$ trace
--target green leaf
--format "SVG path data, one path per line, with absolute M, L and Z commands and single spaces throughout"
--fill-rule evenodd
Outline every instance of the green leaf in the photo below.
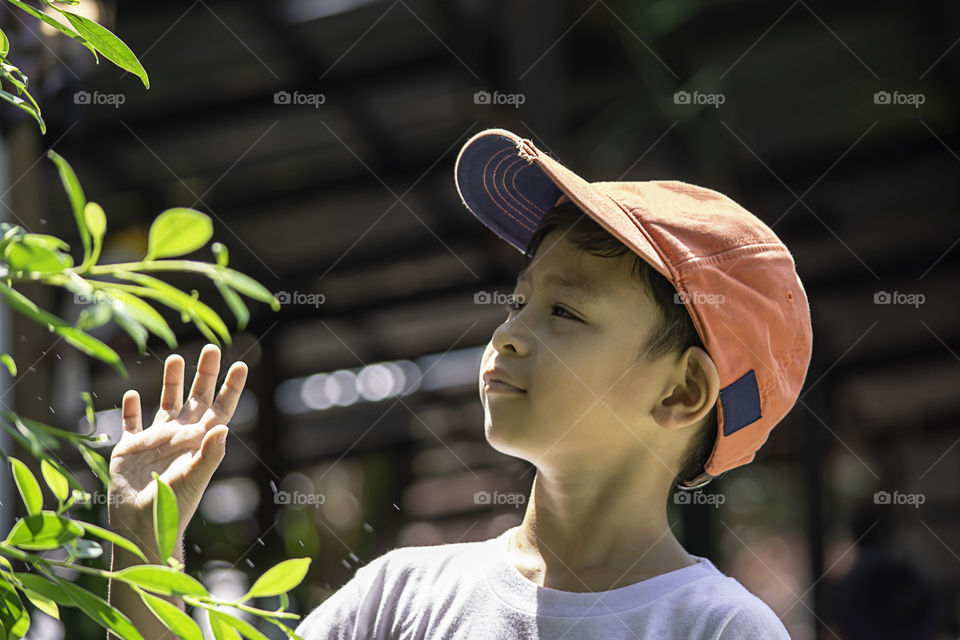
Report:
M 87 202 L 84 208 L 83 214 L 85 223 L 91 235 L 93 246 L 91 254 L 85 261 L 85 267 L 88 264 L 95 264 L 98 260 L 101 252 L 103 237 L 105 233 L 107 223 L 105 214 L 101 206 L 94 202 Z
M 159 214 L 152 224 L 148 234 L 148 250 L 145 260 L 149 261 L 157 258 L 179 256 L 187 254 L 200 248 L 213 236 L 213 225 L 208 215 L 192 209 L 180 207 L 169 209 Z
M 223 268 L 218 271 L 223 277 L 224 282 L 241 293 L 251 298 L 270 304 L 274 311 L 279 310 L 281 306 L 275 295 L 254 279 L 244 274 L 229 268 Z
M 232 289 L 228 286 L 224 285 L 219 282 L 215 282 L 216 287 L 220 292 L 230 309 L 237 319 L 238 330 L 244 330 L 249 320 L 250 314 L 241 297 Z
M 229 259 L 229 253 L 226 246 L 219 242 L 215 242 L 211 244 L 211 250 L 215 257 L 218 266 L 223 267 L 227 266 Z
M 149 90 L 149 81 L 146 71 L 130 48 L 113 33 L 101 25 L 82 16 L 55 7 L 66 17 L 75 30 L 108 59 L 121 68 L 136 74 L 142 81 L 145 87 Z
M 125 640 L 144 640 L 142 636 L 124 614 L 111 606 L 104 600 L 84 589 L 66 581 L 61 581 L 60 585 L 82 611 L 97 624 L 114 633 Z
M 105 460 L 100 454 L 94 451 L 90 447 L 78 442 L 76 445 L 88 466 L 94 473 L 104 486 L 106 487 L 109 480 L 109 469 Z
M 56 29 L 62 33 L 76 40 L 85 46 L 94 56 L 95 60 L 98 60 L 96 49 L 79 34 L 68 26 L 63 24 L 47 14 L 37 10 L 19 0 L 6 0 L 8 1 L 31 15 Z
M 119 579 L 133 583 L 143 588 L 161 595 L 173 595 L 205 597 L 210 597 L 207 589 L 198 581 L 187 574 L 169 567 L 157 565 L 134 565 L 115 573 Z
M 56 164 L 61 181 L 69 199 L 81 239 L 84 255 L 84 263 L 88 259 L 90 252 L 90 232 L 87 226 L 84 211 L 86 204 L 86 198 L 76 175 L 70 164 L 61 156 L 51 149 L 47 151 L 47 156 Z
M 118 289 L 104 289 L 114 300 L 114 306 L 121 304 L 124 308 L 126 313 L 134 320 L 165 341 L 170 348 L 176 347 L 177 343 L 175 335 L 164 318 L 150 305 L 132 293 Z
M 41 471 L 45 481 L 50 490 L 60 503 L 66 502 L 70 494 L 69 482 L 65 476 L 45 458 L 41 460 Z
M 122 304 L 111 304 L 110 307 L 112 312 L 113 318 L 119 327 L 125 331 L 134 341 L 137 345 L 140 355 L 146 355 L 146 345 L 149 335 L 147 329 L 134 319 L 130 315 Z
M 21 590 L 30 602 L 38 609 L 50 616 L 59 619 L 59 608 L 55 602 L 28 588 L 24 587 Z
M 219 345 L 219 339 L 209 331 L 208 325 L 212 327 L 227 345 L 231 344 L 229 330 L 214 310 L 207 305 L 193 297 L 158 279 L 141 273 L 120 271 L 113 273 L 116 277 L 135 282 L 151 290 L 155 293 L 152 297 L 192 319 L 203 334 L 211 341 Z
M 21 461 L 13 456 L 9 458 L 12 469 L 13 476 L 19 492 L 26 507 L 28 514 L 32 516 L 40 513 L 43 506 L 43 500 L 40 487 L 35 477 L 28 467 Z
M 9 50 L 9 41 L 8 39 L 2 30 L 0 30 L 0 58 L 6 58 Z
M 0 353 L 0 360 L 7 368 L 11 376 L 17 376 L 17 367 L 15 362 L 12 357 L 8 354 L 4 353 Z
M 23 242 L 8 244 L 4 250 L 4 259 L 7 263 L 10 272 L 22 271 L 43 273 L 60 272 L 73 266 L 73 260 L 70 255 L 41 246 L 32 246 Z
M 269 640 L 267 636 L 261 632 L 252 625 L 241 618 L 234 616 L 225 614 L 223 622 L 232 626 L 235 629 L 245 638 L 249 640 Z
M 10 532 L 5 542 L 10 545 L 27 550 L 45 550 L 54 549 L 67 542 L 83 535 L 83 529 L 75 522 L 47 511 L 28 516 L 17 521 Z
M 103 549 L 101 545 L 95 541 L 88 540 L 81 538 L 69 543 L 75 546 L 71 550 L 72 557 L 76 559 L 91 559 L 103 556 Z
M 29 628 L 30 622 L 29 616 L 13 586 L 4 577 L 0 575 L 0 629 L 4 638 L 17 639 L 22 638 Z
M 227 620 L 227 616 L 215 610 L 208 610 L 210 626 L 215 640 L 241 640 L 241 637 L 233 627 Z
M 79 522 L 87 534 L 91 534 L 112 543 L 116 547 L 120 547 L 137 556 L 147 563 L 147 558 L 137 545 L 123 537 L 111 531 L 86 522 Z
M 60 318 L 41 309 L 31 300 L 19 292 L 0 282 L 0 294 L 14 310 L 41 324 L 45 324 L 49 329 L 64 337 L 66 341 L 81 350 L 113 366 L 125 377 L 129 376 L 118 355 L 109 347 L 99 340 L 71 326 Z
M 29 113 L 38 122 L 42 134 L 46 134 L 46 125 L 42 118 L 40 109 L 30 94 L 25 90 L 21 92 L 29 99 L 25 100 L 4 90 L 0 90 L 0 98 Z
M 85 307 L 80 313 L 74 328 L 86 331 L 109 323 L 113 315 L 111 308 L 107 303 L 95 303 Z
M 252 598 L 272 596 L 286 592 L 295 587 L 303 580 L 311 563 L 311 558 L 296 558 L 279 563 L 260 576 L 248 592 L 240 601 L 244 601 Z
M 158 552 L 163 560 L 170 558 L 177 540 L 178 528 L 178 509 L 176 497 L 170 486 L 160 479 L 156 472 L 152 472 L 152 476 L 157 484 L 156 498 L 153 507 L 154 526 Z
M 85 435 L 92 435 L 96 430 L 96 419 L 95 410 L 90 392 L 83 391 L 81 395 L 85 405 L 85 415 L 90 426 L 90 431 Z
M 203 634 L 200 628 L 193 619 L 178 607 L 163 599 L 146 593 L 139 593 L 144 603 L 165 626 L 178 637 L 184 640 L 203 640 Z
M 57 583 L 42 577 L 34 573 L 18 573 L 13 574 L 23 585 L 44 598 L 54 602 L 62 606 L 75 606 L 74 602 L 61 587 Z

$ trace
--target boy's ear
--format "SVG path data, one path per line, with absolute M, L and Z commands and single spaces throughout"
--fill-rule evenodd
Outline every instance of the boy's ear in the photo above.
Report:
M 715 407 L 719 392 L 719 375 L 715 364 L 706 351 L 695 346 L 687 349 L 677 362 L 672 383 L 665 391 L 663 396 L 653 409 L 653 418 L 663 429 L 681 429 L 698 424 Z

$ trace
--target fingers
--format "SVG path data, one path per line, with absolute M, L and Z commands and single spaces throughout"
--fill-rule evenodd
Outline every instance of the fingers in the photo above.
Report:
M 233 417 L 247 377 L 248 367 L 244 362 L 238 361 L 231 366 L 226 375 L 216 400 L 211 408 L 208 424 L 226 424 Z
M 122 401 L 122 420 L 124 432 L 134 434 L 139 433 L 142 429 L 142 425 L 141 404 L 139 395 L 136 390 L 128 390 L 124 395 Z
M 160 403 L 160 411 L 166 412 L 166 419 L 173 419 L 179 414 L 182 407 L 183 397 L 184 360 L 179 354 L 172 354 L 166 358 L 164 369 L 163 384 Z
M 190 400 L 192 401 L 194 418 L 198 418 L 213 403 L 215 385 L 219 374 L 220 360 L 220 350 L 216 345 L 208 344 L 203 347 L 199 358 L 197 372 L 190 393 Z

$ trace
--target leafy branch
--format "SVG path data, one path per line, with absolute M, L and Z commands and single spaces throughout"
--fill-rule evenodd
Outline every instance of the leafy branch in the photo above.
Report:
M 63 516 L 74 500 L 67 497 L 67 480 L 52 466 L 43 466 L 43 479 L 58 503 L 58 511 L 42 510 L 43 497 L 39 482 L 26 465 L 17 458 L 9 457 L 11 472 L 28 515 L 18 521 L 0 546 L 0 627 L 12 638 L 24 637 L 31 621 L 23 599 L 43 612 L 59 619 L 59 607 L 76 607 L 105 629 L 126 640 L 144 640 L 142 635 L 125 615 L 99 596 L 58 576 L 53 568 L 60 567 L 127 584 L 159 620 L 178 637 L 187 640 L 202 640 L 203 635 L 197 623 L 183 611 L 159 596 L 179 596 L 188 604 L 208 611 L 212 631 L 216 639 L 239 638 L 266 640 L 266 636 L 247 621 L 233 615 L 226 608 L 232 608 L 257 616 L 278 627 L 290 638 L 298 637 L 282 621 L 300 617 L 286 610 L 289 601 L 285 594 L 303 581 L 310 564 L 310 558 L 298 558 L 284 561 L 267 570 L 240 599 L 226 601 L 213 597 L 203 584 L 183 571 L 183 565 L 172 556 L 177 535 L 178 509 L 173 490 L 154 473 L 158 488 L 154 511 L 154 530 L 160 553 L 168 565 L 143 564 L 112 571 L 81 565 L 76 561 L 100 557 L 103 552 L 101 543 L 86 536 L 92 536 L 133 553 L 146 562 L 147 558 L 135 543 L 109 530 Z M 280 595 L 280 605 L 275 611 L 252 606 L 252 600 Z M 59 549 L 67 550 L 67 561 L 49 559 L 36 553 Z M 16 572 L 10 560 L 29 564 L 33 572 Z
M 60 5 L 75 6 L 79 0 L 65 0 L 61 3 L 50 0 L 41 0 L 41 8 L 36 8 L 20 0 L 3 0 L 23 11 L 76 41 L 85 47 L 92 53 L 97 64 L 99 60 L 98 52 L 119 67 L 138 76 L 148 90 L 149 80 L 147 73 L 135 55 L 125 43 L 105 27 L 83 16 L 65 9 Z M 0 88 L 0 98 L 29 113 L 38 123 L 42 133 L 46 133 L 46 127 L 38 104 L 28 90 L 29 78 L 8 60 L 9 40 L 4 32 L 0 29 L 0 79 L 7 81 L 16 89 L 16 95 Z M 47 8 L 64 17 L 68 24 L 60 22 L 42 9 Z

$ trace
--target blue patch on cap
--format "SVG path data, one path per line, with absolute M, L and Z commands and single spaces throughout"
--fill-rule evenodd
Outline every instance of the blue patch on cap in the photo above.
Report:
M 756 379 L 755 370 L 751 370 L 743 376 L 720 391 L 721 403 L 723 414 L 723 430 L 724 436 L 728 436 L 762 418 L 758 384 Z

